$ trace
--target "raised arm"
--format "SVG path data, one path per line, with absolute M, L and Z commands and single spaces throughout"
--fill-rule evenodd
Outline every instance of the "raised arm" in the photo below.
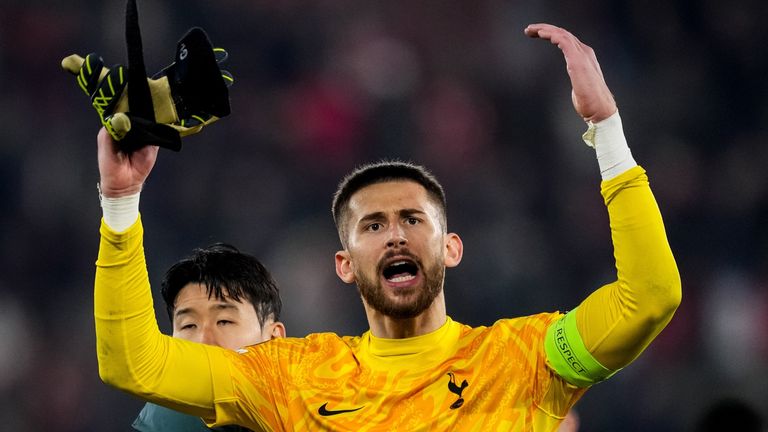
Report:
M 547 356 L 554 369 L 569 382 L 585 387 L 606 378 L 635 359 L 668 323 L 681 300 L 681 284 L 676 264 L 667 240 L 660 212 L 650 189 L 646 172 L 635 163 L 625 139 L 615 101 L 606 84 L 593 50 L 564 29 L 546 24 L 532 24 L 524 30 L 527 36 L 549 40 L 563 52 L 572 86 L 573 105 L 577 112 L 588 124 L 588 130 L 584 135 L 585 142 L 595 149 L 603 180 L 601 190 L 608 209 L 618 280 L 597 290 L 549 329 L 547 341 Z
M 109 135 L 103 128 L 98 135 L 98 157 L 104 218 L 100 229 L 101 239 L 95 279 L 94 307 L 99 373 L 104 382 L 140 397 L 183 411 L 211 419 L 214 413 L 212 379 L 208 352 L 218 349 L 180 340 L 161 334 L 156 321 L 143 248 L 143 233 L 138 211 L 139 193 L 157 158 L 158 147 L 147 146 L 129 153 L 119 151 Z

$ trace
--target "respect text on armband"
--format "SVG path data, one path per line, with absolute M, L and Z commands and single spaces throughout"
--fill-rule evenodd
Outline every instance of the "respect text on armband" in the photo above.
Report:
M 555 340 L 557 349 L 572 369 L 578 373 L 585 373 L 586 369 L 576 357 L 569 343 L 563 327 L 563 320 L 560 320 L 556 325 L 557 327 L 555 331 Z

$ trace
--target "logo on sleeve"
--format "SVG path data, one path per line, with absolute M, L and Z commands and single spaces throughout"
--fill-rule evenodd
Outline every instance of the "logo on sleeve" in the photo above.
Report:
M 331 410 L 327 408 L 328 402 L 319 407 L 318 412 L 321 416 L 332 416 L 345 413 L 354 412 L 359 410 L 363 408 L 364 406 L 352 409 Z

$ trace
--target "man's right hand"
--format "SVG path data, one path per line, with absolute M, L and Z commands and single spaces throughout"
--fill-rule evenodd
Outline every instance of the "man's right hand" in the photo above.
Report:
M 98 162 L 100 174 L 100 185 L 102 197 L 117 198 L 135 194 L 141 191 L 143 184 L 154 166 L 157 158 L 159 147 L 152 145 L 145 146 L 127 153 L 120 150 L 107 131 L 102 127 L 98 134 Z

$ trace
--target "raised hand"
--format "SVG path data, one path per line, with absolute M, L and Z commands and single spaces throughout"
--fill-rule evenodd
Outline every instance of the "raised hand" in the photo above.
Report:
M 116 198 L 134 194 L 141 191 L 142 186 L 155 164 L 159 148 L 151 144 L 129 152 L 121 151 L 105 128 L 101 128 L 98 134 L 98 163 L 100 174 L 100 185 L 102 197 Z
M 566 62 L 567 70 L 572 86 L 572 98 L 575 110 L 585 121 L 598 122 L 609 117 L 617 111 L 616 103 L 605 81 L 599 64 L 592 48 L 582 42 L 567 30 L 548 24 L 540 23 L 529 25 L 524 31 L 527 36 L 534 38 L 539 38 L 548 40 L 562 51 Z

